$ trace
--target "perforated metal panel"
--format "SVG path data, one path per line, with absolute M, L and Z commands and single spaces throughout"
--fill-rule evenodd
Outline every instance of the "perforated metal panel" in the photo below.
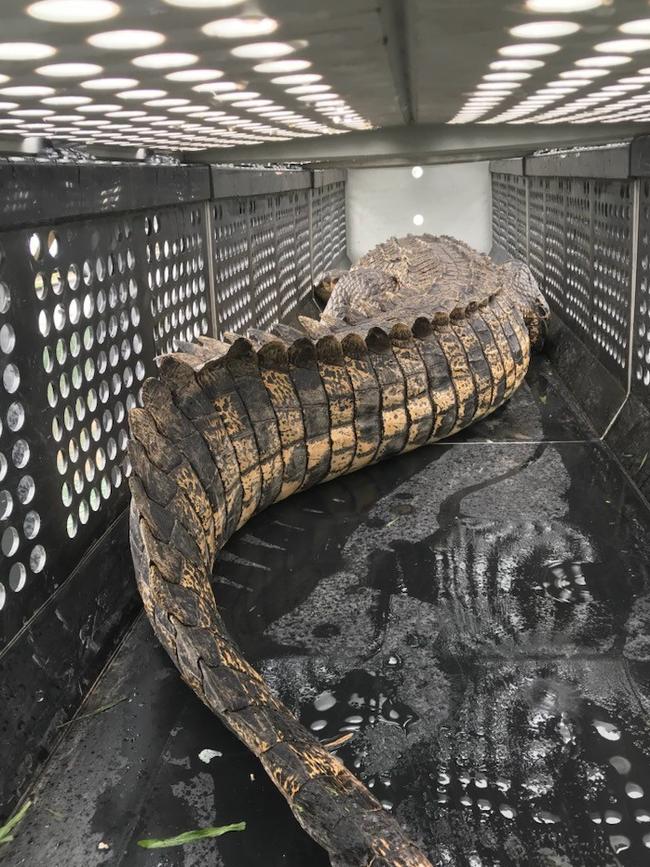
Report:
M 345 255 L 347 246 L 346 239 L 346 209 L 345 186 L 345 182 L 340 182 L 330 186 L 329 191 L 330 204 L 329 207 L 329 216 L 331 224 L 331 239 L 332 243 L 331 252 L 331 258 L 327 264 L 328 268 L 341 257 Z
M 338 182 L 311 190 L 291 190 L 271 195 L 223 199 L 213 206 L 214 219 L 215 293 L 217 317 L 221 334 L 228 331 L 245 334 L 249 327 L 267 329 L 290 314 L 312 289 L 312 274 L 321 275 L 346 252 L 345 182 Z
M 543 284 L 545 263 L 545 235 L 546 231 L 545 216 L 545 204 L 544 181 L 539 178 L 528 178 L 528 262 L 530 269 L 540 285 Z
M 593 181 L 565 179 L 564 184 L 565 188 L 566 220 L 565 224 L 566 238 L 566 314 L 579 336 L 584 339 L 589 336 L 591 328 L 593 271 L 593 235 L 592 231 L 593 209 Z
M 299 191 L 294 194 L 295 220 L 295 262 L 298 299 L 302 299 L 310 293 L 312 286 L 311 248 L 310 225 L 310 191 Z
M 275 207 L 277 274 L 279 309 L 280 318 L 285 318 L 297 305 L 299 300 L 296 263 L 297 259 L 296 216 L 295 194 L 287 193 L 276 198 Z
M 313 279 L 314 283 L 318 283 L 322 278 L 323 274 L 346 252 L 346 225 L 345 182 L 336 182 L 313 190 L 312 201 L 312 257 Z
M 508 201 L 509 205 L 508 216 L 508 234 L 509 248 L 514 256 L 525 261 L 527 257 L 527 236 L 526 229 L 527 213 L 526 190 L 526 181 L 524 177 L 511 175 L 509 179 L 509 190 Z
M 514 257 L 526 261 L 527 257 L 527 240 L 526 223 L 527 219 L 526 190 L 526 179 L 522 176 L 499 173 L 492 173 L 492 201 L 493 242 Z
M 3 571 L 2 634 L 9 639 L 66 576 L 126 502 L 129 465 L 126 457 L 128 409 L 136 405 L 141 382 L 154 368 L 153 324 L 144 261 L 138 251 L 143 248 L 144 215 L 92 219 L 16 231 L 1 237 L 4 251 L 3 318 L 0 341 L 3 352 L 3 407 L 5 476 L 0 494 Z
M 607 181 L 594 183 L 593 228 L 593 308 L 591 320 L 592 329 L 591 335 L 600 352 L 601 360 L 614 370 L 626 371 L 628 364 L 628 346 L 630 327 L 630 306 L 632 275 L 632 182 Z
M 209 310 L 209 296 L 207 283 L 206 240 L 202 205 L 190 205 L 157 210 L 144 216 L 145 256 L 148 268 L 147 282 L 151 297 L 150 303 L 154 323 L 155 345 L 158 353 L 176 351 L 179 341 L 191 341 L 208 333 Z
M 495 173 L 493 177 L 493 207 L 499 211 L 493 214 L 495 241 L 512 255 L 527 260 L 520 252 L 526 244 L 513 238 L 512 226 L 517 226 L 527 239 L 528 263 L 552 309 L 566 322 L 592 352 L 622 383 L 626 383 L 627 375 L 632 267 L 633 182 L 547 176 L 535 177 L 507 176 Z M 522 183 L 527 185 L 527 222 L 522 222 L 519 212 L 519 191 Z
M 251 279 L 253 290 L 255 323 L 258 328 L 265 330 L 278 321 L 280 314 L 276 242 L 275 207 L 274 196 L 256 197 L 251 200 L 250 210 Z
M 544 181 L 545 193 L 545 265 L 543 285 L 543 290 L 549 302 L 558 311 L 564 313 L 567 306 L 565 275 L 566 240 L 565 227 L 565 208 L 564 185 L 563 179 L 549 178 Z
M 7 711 L 3 734 L 1 798 L 14 801 L 57 738 L 57 724 L 72 713 L 137 610 L 135 583 L 131 581 L 125 514 L 128 501 L 127 412 L 138 401 L 143 378 L 155 372 L 155 357 L 210 331 L 216 318 L 223 329 L 244 332 L 250 324 L 266 328 L 291 313 L 311 288 L 311 172 L 220 171 L 198 166 L 63 165 L 26 159 L 0 165 L 6 207 L 0 217 L 0 409 L 0 650 L 11 641 L 3 657 L 2 700 Z M 345 246 L 344 188 L 341 184 L 328 206 L 329 256 Z
M 312 222 L 312 279 L 314 284 L 319 283 L 326 269 L 326 239 L 322 229 L 326 224 L 325 201 L 322 189 L 317 189 L 312 192 L 311 210 Z
M 214 229 L 214 258 L 215 296 L 220 332 L 231 331 L 245 333 L 246 329 L 254 325 L 253 292 L 251 280 L 249 211 L 250 204 L 248 199 L 231 198 L 219 201 L 213 207 Z
M 632 389 L 646 404 L 650 405 L 650 181 L 643 181 L 640 186 L 637 278 L 632 360 Z
M 492 173 L 492 222 L 493 244 L 509 253 L 508 246 L 507 216 L 508 214 L 508 186 L 506 180 L 507 176 L 501 173 Z
M 203 200 L 172 204 L 178 197 L 177 169 L 165 204 L 108 216 L 72 217 L 0 233 L 0 564 L 0 637 L 7 641 L 70 574 L 92 544 L 126 505 L 129 467 L 126 457 L 128 410 L 137 403 L 142 379 L 155 371 L 154 357 L 210 331 L 209 247 Z M 329 267 L 345 249 L 345 184 L 337 181 L 313 191 L 306 188 L 213 201 L 214 296 L 221 330 L 244 332 L 250 325 L 265 329 L 292 312 L 312 287 L 311 231 L 318 232 L 323 267 Z M 114 187 L 97 191 L 97 206 L 125 193 L 117 175 Z M 311 194 L 318 192 L 318 230 L 310 220 Z

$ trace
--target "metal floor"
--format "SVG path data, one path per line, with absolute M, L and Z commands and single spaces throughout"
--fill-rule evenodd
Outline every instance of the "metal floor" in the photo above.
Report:
M 294 497 L 252 520 L 228 545 L 217 565 L 216 594 L 231 629 L 278 693 L 322 739 L 349 730 L 354 736 L 338 753 L 439 865 L 470 867 L 600 867 L 650 864 L 650 548 L 648 513 L 611 458 L 569 406 L 567 397 L 545 359 L 537 359 L 522 390 L 489 420 L 447 444 L 428 447 Z M 141 616 L 81 710 L 82 714 L 122 699 L 109 710 L 71 724 L 34 793 L 36 801 L 1 863 L 34 867 L 208 867 L 326 867 L 328 858 L 301 830 L 259 765 L 185 687 Z M 245 820 L 247 831 L 179 848 L 147 851 L 136 846 L 137 839 Z

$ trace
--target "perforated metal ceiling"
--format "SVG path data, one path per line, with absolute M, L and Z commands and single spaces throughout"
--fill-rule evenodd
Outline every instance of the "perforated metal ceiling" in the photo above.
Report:
M 564 123 L 650 121 L 650 8 L 639 0 L 512 0 L 327 0 L 147 0 L 3 0 L 0 45 L 0 135 L 40 136 L 71 141 L 190 150 L 225 148 L 414 123 L 472 124 Z

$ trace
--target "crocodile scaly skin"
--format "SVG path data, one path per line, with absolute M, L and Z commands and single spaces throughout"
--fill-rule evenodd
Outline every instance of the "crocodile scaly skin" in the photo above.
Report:
M 423 235 L 388 241 L 370 252 L 336 283 L 320 321 L 301 319 L 305 331 L 277 325 L 271 334 L 252 330 L 247 338 L 229 334 L 227 343 L 205 338 L 161 359 L 158 377 L 144 382 L 143 407 L 130 411 L 131 541 L 139 588 L 152 625 L 186 682 L 259 759 L 304 829 L 328 851 L 332 864 L 342 867 L 424 867 L 431 863 L 363 785 L 293 717 L 244 658 L 224 626 L 210 584 L 213 561 L 230 536 L 254 514 L 297 491 L 453 434 L 499 407 L 522 382 L 529 362 L 532 341 L 538 342 L 548 310 L 529 270 L 519 262 L 498 266 L 455 239 Z

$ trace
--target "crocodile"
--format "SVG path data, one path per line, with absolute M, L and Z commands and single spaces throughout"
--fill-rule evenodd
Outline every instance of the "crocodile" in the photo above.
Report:
M 204 337 L 158 359 L 158 375 L 143 382 L 141 406 L 130 410 L 130 537 L 136 577 L 147 616 L 187 685 L 258 758 L 304 830 L 326 850 L 334 867 L 426 867 L 430 860 L 335 754 L 337 744 L 322 743 L 301 725 L 247 661 L 223 623 L 210 583 L 214 560 L 231 535 L 259 511 L 298 491 L 451 435 L 492 412 L 511 396 L 525 377 L 532 348 L 542 341 L 549 310 L 528 267 L 517 261 L 500 265 L 454 238 L 420 235 L 386 241 L 330 281 L 327 302 L 319 319 L 299 318 L 302 330 L 280 323 L 267 332 L 250 329 L 246 337 L 227 333 L 222 340 Z

